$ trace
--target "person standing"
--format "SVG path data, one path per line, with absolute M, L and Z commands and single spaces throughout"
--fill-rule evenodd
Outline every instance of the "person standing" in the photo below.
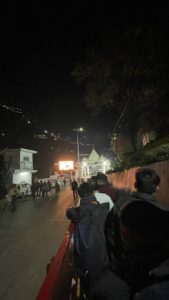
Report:
M 18 193 L 17 189 L 16 184 L 12 184 L 11 188 L 9 189 L 8 194 L 9 195 L 11 196 L 11 212 L 12 214 L 15 210 L 16 212 L 16 207 L 17 193 Z
M 36 190 L 36 186 L 35 183 L 32 183 L 31 187 L 31 191 L 33 200 L 35 199 Z
M 38 196 L 41 197 L 43 184 L 42 180 L 40 180 L 39 185 Z
M 169 245 L 168 241 L 169 227 L 169 207 L 162 204 L 156 199 L 155 194 L 160 183 L 160 177 L 153 169 L 147 168 L 139 168 L 135 175 L 135 186 L 136 190 L 130 195 L 125 195 L 117 200 L 113 208 L 109 213 L 105 223 L 105 232 L 110 261 L 108 268 L 101 273 L 97 283 L 93 284 L 91 291 L 92 295 L 91 299 L 97 299 L 97 294 L 102 299 L 112 299 L 115 292 L 112 288 L 112 282 L 115 281 L 114 276 L 118 273 L 118 281 L 123 280 L 120 290 L 124 292 L 125 299 L 132 299 L 127 297 L 128 287 L 130 290 L 130 295 L 135 295 L 133 300 L 139 299 L 141 300 L 146 299 L 168 299 L 169 281 L 169 267 L 169 258 L 168 253 Z M 167 288 L 165 293 L 163 288 L 165 283 Z M 122 296 L 118 299 L 123 299 Z M 127 285 L 125 288 L 125 282 Z
M 2 213 L 5 209 L 7 204 L 6 196 L 7 194 L 7 190 L 4 185 L 0 185 L 0 210 L 2 210 Z
M 113 208 L 114 204 L 110 196 L 105 193 L 100 192 L 99 190 L 99 186 L 97 181 L 97 177 L 96 176 L 92 176 L 88 181 L 90 185 L 91 184 L 92 185 L 94 190 L 94 194 L 97 200 L 100 204 L 107 203 L 109 204 L 109 211 Z
M 43 199 L 47 197 L 48 187 L 48 185 L 46 181 L 43 183 L 42 190 L 42 197 Z
M 51 192 L 52 186 L 51 182 L 48 180 L 47 185 L 47 195 L 50 195 L 51 197 Z
M 73 192 L 73 196 L 75 200 L 78 195 L 78 184 L 76 180 L 74 178 L 71 185 L 71 187 Z
M 107 195 L 111 198 L 113 203 L 115 203 L 117 201 L 118 197 L 115 190 L 112 186 L 108 181 L 108 179 L 106 175 L 100 172 L 98 172 L 96 176 L 98 189 L 100 193 L 108 194 Z
M 55 192 L 57 195 L 60 191 L 60 186 L 57 180 L 56 179 L 55 186 Z
M 63 182 L 65 188 L 66 186 L 66 179 L 64 177 Z
M 104 223 L 107 215 L 109 211 L 109 207 L 108 203 L 99 204 L 93 192 L 93 187 L 89 183 L 85 182 L 79 186 L 78 192 L 80 197 L 80 206 L 76 207 L 68 208 L 66 212 L 67 218 L 73 222 L 75 227 L 74 230 L 74 258 L 75 266 L 77 274 L 81 281 L 82 287 L 86 295 L 88 294 L 90 282 L 100 270 L 103 267 L 107 265 L 108 261 L 108 256 L 106 246 L 104 231 Z

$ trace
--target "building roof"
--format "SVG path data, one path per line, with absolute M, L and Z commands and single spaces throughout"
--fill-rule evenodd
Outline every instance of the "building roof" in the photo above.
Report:
M 1 151 L 0 153 L 3 154 L 9 152 L 18 151 L 22 151 L 30 153 L 35 154 L 38 152 L 34 150 L 31 150 L 23 148 L 16 148 L 10 149 L 6 148 L 2 150 Z
M 97 161 L 101 158 L 100 157 L 97 152 L 96 152 L 94 148 L 93 149 L 89 156 L 88 160 L 94 162 L 92 161 Z

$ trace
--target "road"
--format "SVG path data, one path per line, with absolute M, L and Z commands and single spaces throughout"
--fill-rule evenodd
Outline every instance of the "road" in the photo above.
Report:
M 69 187 L 61 191 L 59 197 L 56 197 L 44 199 L 36 198 L 34 201 L 30 199 L 19 202 L 16 213 L 11 213 L 7 211 L 0 215 L 0 300 L 32 300 L 36 299 L 37 294 L 44 279 L 46 274 L 46 265 L 50 262 L 50 258 L 55 255 L 64 236 L 65 232 L 68 227 L 69 223 L 65 216 L 66 207 L 72 206 L 73 202 L 72 194 Z

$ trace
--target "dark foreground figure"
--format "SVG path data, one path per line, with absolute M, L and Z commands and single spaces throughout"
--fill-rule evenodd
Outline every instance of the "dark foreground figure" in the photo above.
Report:
M 81 280 L 82 287 L 86 295 L 88 295 L 90 283 L 92 279 L 103 267 L 107 265 L 108 261 L 108 256 L 106 246 L 104 231 L 104 226 L 105 220 L 109 211 L 109 204 L 99 204 L 96 199 L 93 193 L 93 189 L 89 183 L 82 183 L 79 188 L 78 193 L 81 198 L 79 207 L 67 209 L 66 216 L 75 224 L 74 235 L 74 258 L 77 275 Z
M 109 241 L 108 245 L 111 246 L 111 253 L 109 266 L 103 269 L 92 281 L 90 287 L 90 299 L 107 300 L 165 300 L 169 299 L 169 207 L 160 204 L 156 199 L 154 195 L 160 181 L 159 177 L 152 169 L 140 169 L 136 175 L 136 185 L 137 191 L 125 199 L 119 199 L 113 210 L 109 215 L 109 221 L 107 225 L 110 229 L 107 233 L 107 237 Z

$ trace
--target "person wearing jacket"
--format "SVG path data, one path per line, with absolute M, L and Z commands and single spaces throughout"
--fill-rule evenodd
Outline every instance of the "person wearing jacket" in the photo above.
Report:
M 17 184 L 12 184 L 8 192 L 8 195 L 11 196 L 11 213 L 15 212 L 16 210 L 16 204 L 18 191 L 16 185 Z
M 152 169 L 148 168 L 139 168 L 135 175 L 135 181 L 134 186 L 136 190 L 130 194 L 124 193 L 116 202 L 114 206 L 107 216 L 106 221 L 105 230 L 108 247 L 109 255 L 113 257 L 113 261 L 116 258 L 121 261 L 121 241 L 118 221 L 120 213 L 124 207 L 128 205 L 131 201 L 143 200 L 152 202 L 156 202 L 156 192 L 159 187 L 160 182 L 160 178 L 158 174 Z
M 118 198 L 117 194 L 115 190 L 112 186 L 108 181 L 107 177 L 104 173 L 98 172 L 96 176 L 97 184 L 99 192 L 102 193 L 107 194 L 111 199 L 114 204 L 116 202 Z
M 167 300 L 169 292 L 169 207 L 159 202 L 155 197 L 155 193 L 160 182 L 158 174 L 153 170 L 145 168 L 140 168 L 136 174 L 136 183 L 135 185 L 138 190 L 124 199 L 119 199 L 115 205 L 115 209 L 111 215 L 112 226 L 109 231 L 109 235 L 111 248 L 111 261 L 108 268 L 102 270 L 99 277 L 91 284 L 91 300 L 97 299 L 98 294 L 98 290 L 102 291 L 99 296 L 99 299 L 114 299 L 115 290 L 112 289 L 115 278 L 121 285 L 121 294 L 123 291 L 123 299 L 138 300 Z
M 73 192 L 73 195 L 74 201 L 78 195 L 78 183 L 74 178 L 73 181 L 71 183 L 71 188 Z
M 99 272 L 101 268 L 107 265 L 108 261 L 108 255 L 106 247 L 105 237 L 104 232 L 104 226 L 105 220 L 109 211 L 109 203 L 99 204 L 96 198 L 93 193 L 93 187 L 89 183 L 85 182 L 79 186 L 78 192 L 80 197 L 80 206 L 76 207 L 68 208 L 66 212 L 67 218 L 73 222 L 75 226 L 74 229 L 74 261 L 78 276 L 80 277 L 85 294 L 87 294 L 90 280 Z
M 99 191 L 99 187 L 101 186 L 98 185 L 97 176 L 92 176 L 88 181 L 93 187 L 95 198 L 96 196 L 97 201 L 101 204 L 105 203 L 109 203 L 109 210 L 111 210 L 113 208 L 114 204 L 111 198 L 108 194 L 104 193 L 102 193 Z

